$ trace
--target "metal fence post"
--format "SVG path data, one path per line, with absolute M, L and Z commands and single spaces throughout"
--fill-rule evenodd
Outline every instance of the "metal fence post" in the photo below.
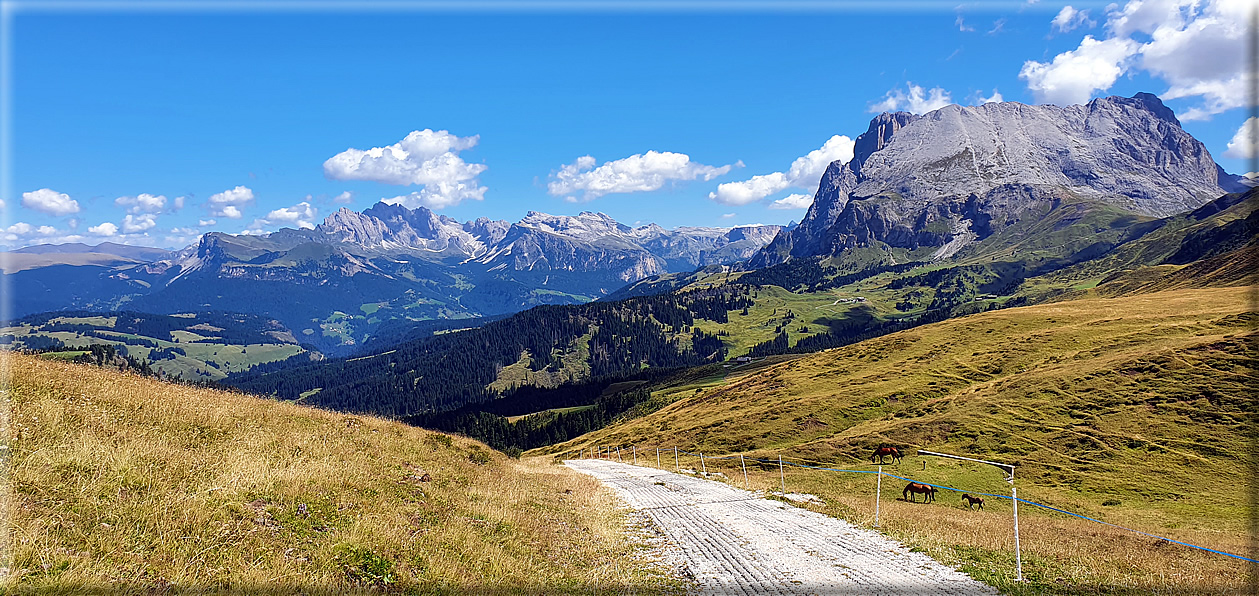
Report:
M 662 467 L 660 459 L 660 450 L 657 446 L 656 450 L 657 460 L 657 467 L 658 469 L 662 469 Z
M 874 527 L 879 527 L 879 516 L 880 508 L 881 486 L 882 468 L 881 464 L 878 468 L 877 477 L 878 478 L 876 486 L 876 507 Z
M 702 473 L 706 475 L 707 474 L 706 469 L 706 465 L 704 461 L 704 457 L 702 452 L 701 451 L 700 456 L 702 469 Z
M 750 491 L 750 485 L 748 479 L 748 475 L 746 469 L 746 465 L 743 454 L 740 454 L 741 465 L 745 479 L 745 489 Z
M 636 452 L 636 445 L 632 446 L 633 460 L 633 465 L 637 465 Z
M 1013 471 L 1011 468 L 1010 479 L 1011 488 L 1014 520 L 1014 533 L 1016 549 L 1016 561 L 1017 577 L 1016 581 L 1023 582 L 1021 563 L 1021 553 L 1019 537 L 1018 512 L 1018 502 L 1017 493 L 1013 479 Z
M 678 450 L 675 446 L 674 450 L 675 458 L 675 468 L 676 466 L 678 472 L 680 473 L 680 465 L 678 455 Z
M 786 497 L 785 480 L 785 473 L 783 469 L 782 455 L 778 455 L 778 459 L 780 467 L 780 478 L 782 485 L 782 491 L 784 498 Z
M 623 461 L 621 455 L 621 449 L 618 445 L 616 451 L 617 455 L 617 459 L 618 463 Z

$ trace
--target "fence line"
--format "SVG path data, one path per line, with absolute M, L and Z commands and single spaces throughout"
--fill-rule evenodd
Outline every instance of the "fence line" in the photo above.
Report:
M 732 460 L 738 458 L 743 466 L 746 485 L 746 460 L 767 464 L 777 464 L 780 468 L 782 491 L 786 496 L 784 466 L 791 466 L 822 471 L 844 473 L 875 474 L 880 477 L 884 476 L 925 485 L 939 489 L 1009 500 L 1064 514 L 1125 531 L 1211 553 L 1217 554 L 1252 563 L 1259 563 L 1256 559 L 1176 540 L 1107 522 L 1052 506 L 1008 495 L 992 493 L 985 493 L 925 482 L 877 470 L 854 470 L 812 465 L 788 461 L 780 455 L 777 460 L 746 457 L 742 455 L 715 456 L 693 453 L 673 448 L 676 466 L 680 470 L 679 454 L 701 457 L 701 462 L 717 460 Z M 581 457 L 582 450 L 577 450 L 578 456 Z M 876 511 L 878 496 L 876 493 Z M 659 448 L 656 453 L 659 459 Z

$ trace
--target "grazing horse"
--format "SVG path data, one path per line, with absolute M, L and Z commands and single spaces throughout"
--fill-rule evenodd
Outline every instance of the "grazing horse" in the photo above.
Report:
M 974 509 L 974 505 L 978 504 L 980 510 L 984 510 L 984 498 L 977 496 L 972 496 L 968 494 L 964 494 L 960 497 L 968 503 L 968 509 Z
M 879 465 L 884 463 L 883 458 L 889 455 L 893 458 L 893 463 L 899 463 L 902 458 L 902 455 L 896 447 L 881 446 L 873 452 L 871 459 L 871 463 L 874 464 L 877 457 Z
M 937 489 L 929 485 L 912 482 L 907 485 L 903 491 L 903 499 L 915 502 L 914 497 L 915 494 L 924 494 L 924 503 L 930 502 L 934 502 Z

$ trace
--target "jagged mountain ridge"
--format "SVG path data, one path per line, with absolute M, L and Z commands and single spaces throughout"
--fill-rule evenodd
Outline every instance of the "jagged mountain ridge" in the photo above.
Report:
M 333 352 L 361 343 L 382 324 L 489 316 L 516 312 L 540 304 L 569 304 L 593 301 L 644 277 L 672 271 L 688 271 L 714 263 L 730 263 L 750 257 L 778 232 L 779 226 L 665 229 L 654 224 L 631 228 L 600 212 L 558 217 L 533 211 L 516 224 L 483 218 L 463 223 L 421 207 L 414 209 L 381 202 L 359 213 L 342 207 L 313 229 L 285 229 L 261 236 L 209 233 L 181 251 L 154 254 L 161 259 L 58 271 L 59 284 L 72 291 L 60 291 L 39 271 L 24 271 L 12 279 L 16 292 L 31 298 L 20 302 L 17 315 L 70 308 L 109 310 L 123 307 L 157 313 L 210 309 L 274 315 L 322 350 Z
M 939 259 L 974 251 L 983 240 L 1018 222 L 1024 214 L 1040 217 L 1065 205 L 1084 205 L 1145 218 L 1157 218 L 1193 209 L 1225 193 L 1245 189 L 1214 162 L 1204 145 L 1182 129 L 1173 112 L 1154 95 L 1139 93 L 1131 98 L 1110 97 L 1065 107 L 1008 102 L 969 106 L 951 105 L 920 116 L 903 112 L 881 114 L 872 120 L 867 131 L 855 141 L 854 158 L 846 164 L 832 163 L 824 174 L 813 204 L 799 226 L 780 235 L 749 262 L 750 269 L 773 265 L 795 257 L 827 256 L 862 247 L 896 248 L 919 252 L 907 257 L 914 260 Z

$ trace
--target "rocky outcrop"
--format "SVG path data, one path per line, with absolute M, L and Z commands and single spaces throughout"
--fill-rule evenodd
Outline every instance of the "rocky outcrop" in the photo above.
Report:
M 793 257 L 827 254 L 877 242 L 904 248 L 952 245 L 953 254 L 960 248 L 954 234 L 967 234 L 981 239 L 991 223 L 1017 219 L 1022 211 L 1056 200 L 1082 200 L 1141 216 L 1162 217 L 1190 210 L 1235 189 L 1237 183 L 1216 165 L 1204 145 L 1182 129 L 1173 112 L 1155 96 L 1142 92 L 1130 98 L 1110 97 L 1075 106 L 1031 106 L 1015 102 L 967 106 L 951 105 L 921 116 L 902 113 L 880 114 L 856 141 L 853 160 L 845 165 L 833 163 L 826 171 L 809 212 L 798 227 L 780 235 L 749 262 L 752 267 L 771 265 Z

